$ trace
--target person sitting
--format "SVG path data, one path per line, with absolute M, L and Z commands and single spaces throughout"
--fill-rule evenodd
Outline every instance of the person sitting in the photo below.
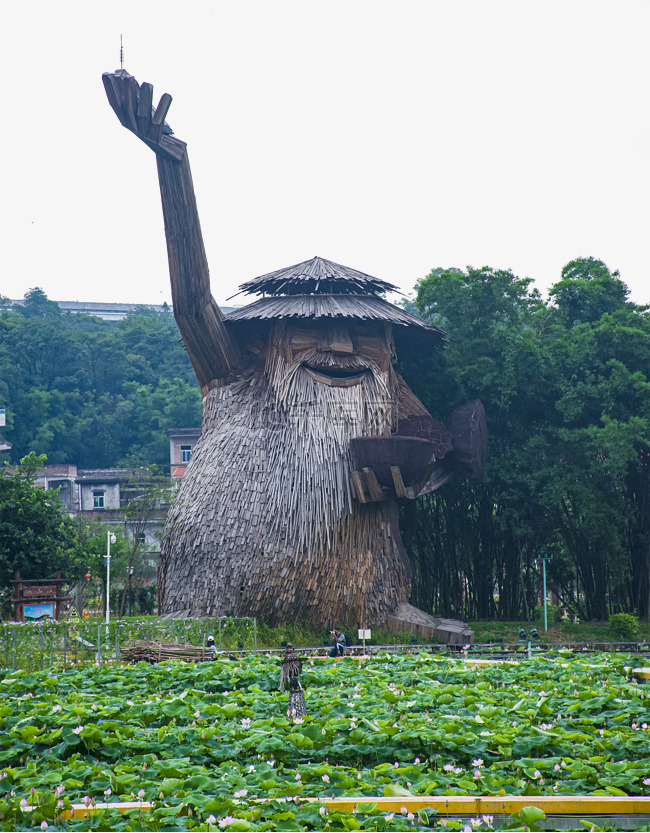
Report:
M 344 634 L 336 627 L 330 632 L 330 639 L 334 644 L 329 654 L 330 657 L 339 657 L 344 655 L 346 644 L 346 639 Z
M 211 659 L 216 659 L 217 649 L 215 645 L 214 638 L 213 636 L 208 636 L 207 641 L 207 649 L 211 654 Z

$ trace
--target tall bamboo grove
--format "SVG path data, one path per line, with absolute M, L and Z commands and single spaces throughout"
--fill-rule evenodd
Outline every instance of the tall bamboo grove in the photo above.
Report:
M 454 413 L 446 425 L 433 419 L 393 368 L 396 345 L 429 351 L 443 346 L 445 333 L 383 300 L 381 294 L 395 287 L 363 273 L 317 257 L 244 283 L 241 291 L 263 297 L 225 317 L 213 299 L 185 142 L 178 140 L 164 121 L 172 98 L 166 93 L 154 110 L 152 84 L 138 82 L 123 69 L 102 76 L 108 98 L 121 123 L 149 146 L 156 155 L 167 242 L 174 314 L 203 393 L 203 430 L 168 518 L 161 548 L 160 592 L 164 612 L 191 611 L 198 615 L 257 615 L 272 624 L 301 617 L 323 625 L 337 619 L 381 623 L 409 594 L 410 568 L 397 525 L 397 499 L 414 499 L 460 473 L 478 474 L 482 466 L 485 434 L 482 406 L 476 401 Z

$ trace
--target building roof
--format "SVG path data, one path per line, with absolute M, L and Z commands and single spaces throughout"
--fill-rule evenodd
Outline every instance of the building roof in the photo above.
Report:
M 399 291 L 396 286 L 362 272 L 316 256 L 309 260 L 265 274 L 240 285 L 240 290 L 248 294 L 292 295 L 327 294 L 377 294 L 389 291 Z
M 173 307 L 170 305 L 105 302 L 63 301 L 56 301 L 62 312 L 67 313 L 85 313 L 109 321 L 117 321 L 125 319 L 128 314 L 141 308 L 152 309 L 158 312 L 173 311 Z M 24 306 L 24 299 L 10 301 L 10 306 Z M 224 315 L 235 308 L 226 306 L 221 308 Z
M 134 475 L 134 469 L 78 469 L 77 478 L 77 482 L 96 483 L 125 482 Z
M 166 433 L 170 437 L 195 437 L 197 438 L 201 436 L 202 431 L 202 427 L 183 427 L 179 428 L 172 428 L 168 429 Z

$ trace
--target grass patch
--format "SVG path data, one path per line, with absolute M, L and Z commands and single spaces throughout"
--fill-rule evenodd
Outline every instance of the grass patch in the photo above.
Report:
M 519 642 L 519 628 L 523 629 L 529 639 L 532 626 L 537 628 L 541 641 L 556 644 L 567 642 L 617 642 L 624 641 L 612 631 L 609 622 L 589 622 L 581 623 L 551 621 L 549 616 L 548 631 L 543 631 L 543 622 L 511 621 L 481 621 L 469 623 L 474 632 L 476 643 L 484 643 L 494 639 L 502 638 L 504 642 Z M 650 641 L 650 623 L 641 622 L 638 627 L 638 635 L 634 641 Z

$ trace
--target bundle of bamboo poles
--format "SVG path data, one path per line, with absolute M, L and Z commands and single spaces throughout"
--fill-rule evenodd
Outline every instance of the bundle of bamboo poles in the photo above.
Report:
M 128 644 L 121 652 L 121 660 L 131 665 L 140 662 L 156 663 L 171 660 L 186 662 L 197 662 L 210 660 L 213 655 L 210 649 L 203 647 L 169 641 L 158 641 L 136 640 Z

